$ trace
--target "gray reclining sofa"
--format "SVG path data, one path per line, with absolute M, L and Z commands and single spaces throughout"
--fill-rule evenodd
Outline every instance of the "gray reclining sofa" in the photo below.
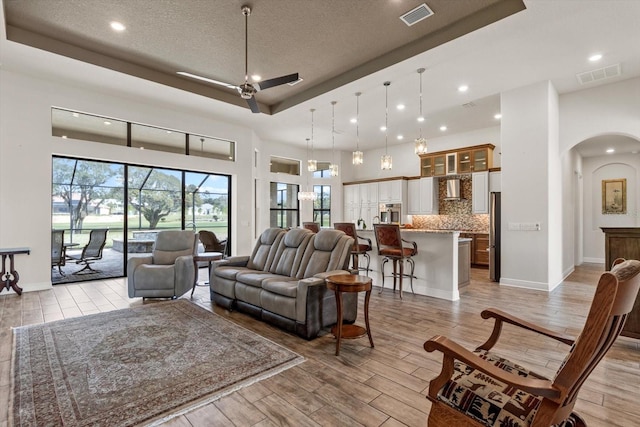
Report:
M 255 246 L 251 256 L 237 256 L 214 262 L 210 278 L 211 301 L 230 310 L 236 309 L 273 324 L 307 339 L 315 339 L 321 329 L 336 323 L 337 314 L 334 293 L 326 288 L 325 277 L 336 274 L 350 274 L 347 270 L 353 239 L 339 230 L 321 230 L 317 234 L 305 229 L 294 229 L 287 231 L 277 228 L 269 228 L 262 233 Z M 347 322 L 354 322 L 357 314 L 357 294 L 343 294 L 343 319 Z

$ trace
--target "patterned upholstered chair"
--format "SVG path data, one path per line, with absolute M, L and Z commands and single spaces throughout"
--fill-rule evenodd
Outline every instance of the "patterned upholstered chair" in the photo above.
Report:
M 640 261 L 617 259 L 612 270 L 601 275 L 582 333 L 575 338 L 543 328 L 515 317 L 496 309 L 485 310 L 481 314 L 483 319 L 495 318 L 493 331 L 488 340 L 472 352 L 442 336 L 436 336 L 423 344 L 426 352 L 439 351 L 444 354 L 441 374 L 430 382 L 428 396 L 432 403 L 428 427 L 471 426 L 547 427 L 551 426 L 566 427 L 586 426 L 584 420 L 573 411 L 580 388 L 589 375 L 604 356 L 620 333 L 627 317 L 632 309 L 640 287 Z M 498 340 L 504 323 L 549 337 L 569 346 L 569 352 L 553 378 L 548 379 L 502 357 L 490 351 Z
M 415 261 L 411 258 L 418 253 L 417 244 L 414 242 L 406 240 L 401 237 L 399 225 L 395 224 L 374 224 L 374 233 L 378 249 L 378 254 L 383 257 L 381 264 L 382 282 L 380 293 L 382 293 L 384 286 L 384 269 L 385 265 L 388 261 L 392 261 L 393 267 L 394 292 L 395 292 L 397 279 L 399 279 L 399 289 L 400 297 L 402 300 L 403 280 L 404 277 L 409 277 L 412 292 L 413 294 L 413 281 L 415 266 Z M 405 261 L 411 266 L 410 274 L 404 274 L 404 265 Z M 405 243 L 411 245 L 406 247 Z
M 320 224 L 316 222 L 303 222 L 303 228 L 307 229 L 316 233 L 320 231 Z
M 367 275 L 369 274 L 370 260 L 369 253 L 372 249 L 371 239 L 363 237 L 357 235 L 355 224 L 350 222 L 338 222 L 334 224 L 334 228 L 343 232 L 354 239 L 354 244 L 351 252 L 352 256 L 352 268 L 355 270 L 365 270 Z M 359 256 L 362 255 L 366 260 L 366 267 L 360 267 L 359 262 Z

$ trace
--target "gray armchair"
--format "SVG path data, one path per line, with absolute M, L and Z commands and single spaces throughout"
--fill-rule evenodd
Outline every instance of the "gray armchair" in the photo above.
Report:
M 128 285 L 128 297 L 159 298 L 177 298 L 193 288 L 196 272 L 193 260 L 193 255 L 196 249 L 197 235 L 191 231 L 160 231 L 157 236 L 151 256 L 129 258 L 127 267 Z

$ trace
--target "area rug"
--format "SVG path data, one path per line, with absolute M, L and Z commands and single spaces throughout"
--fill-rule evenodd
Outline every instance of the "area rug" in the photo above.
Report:
M 13 426 L 109 426 L 154 425 L 302 362 L 302 357 L 187 300 L 146 304 L 142 306 L 14 329 L 13 376 L 12 390 Z

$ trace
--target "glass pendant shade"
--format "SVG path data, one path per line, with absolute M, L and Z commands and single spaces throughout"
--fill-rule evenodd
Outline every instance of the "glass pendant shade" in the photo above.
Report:
M 392 168 L 392 156 L 387 154 L 381 156 L 381 169 L 384 170 L 391 170 Z
M 314 160 L 311 159 L 307 160 L 307 168 L 309 172 L 313 172 L 317 171 L 317 161 L 315 160 Z
M 414 147 L 415 154 L 423 154 L 427 153 L 428 150 L 427 145 L 427 140 L 424 138 L 420 137 L 415 140 L 415 149 Z
M 361 151 L 356 151 L 352 152 L 352 163 L 355 165 L 362 165 L 363 163 L 363 152 Z
M 329 168 L 330 170 L 330 175 L 333 177 L 335 177 L 339 175 L 339 166 L 336 164 L 330 164 Z

